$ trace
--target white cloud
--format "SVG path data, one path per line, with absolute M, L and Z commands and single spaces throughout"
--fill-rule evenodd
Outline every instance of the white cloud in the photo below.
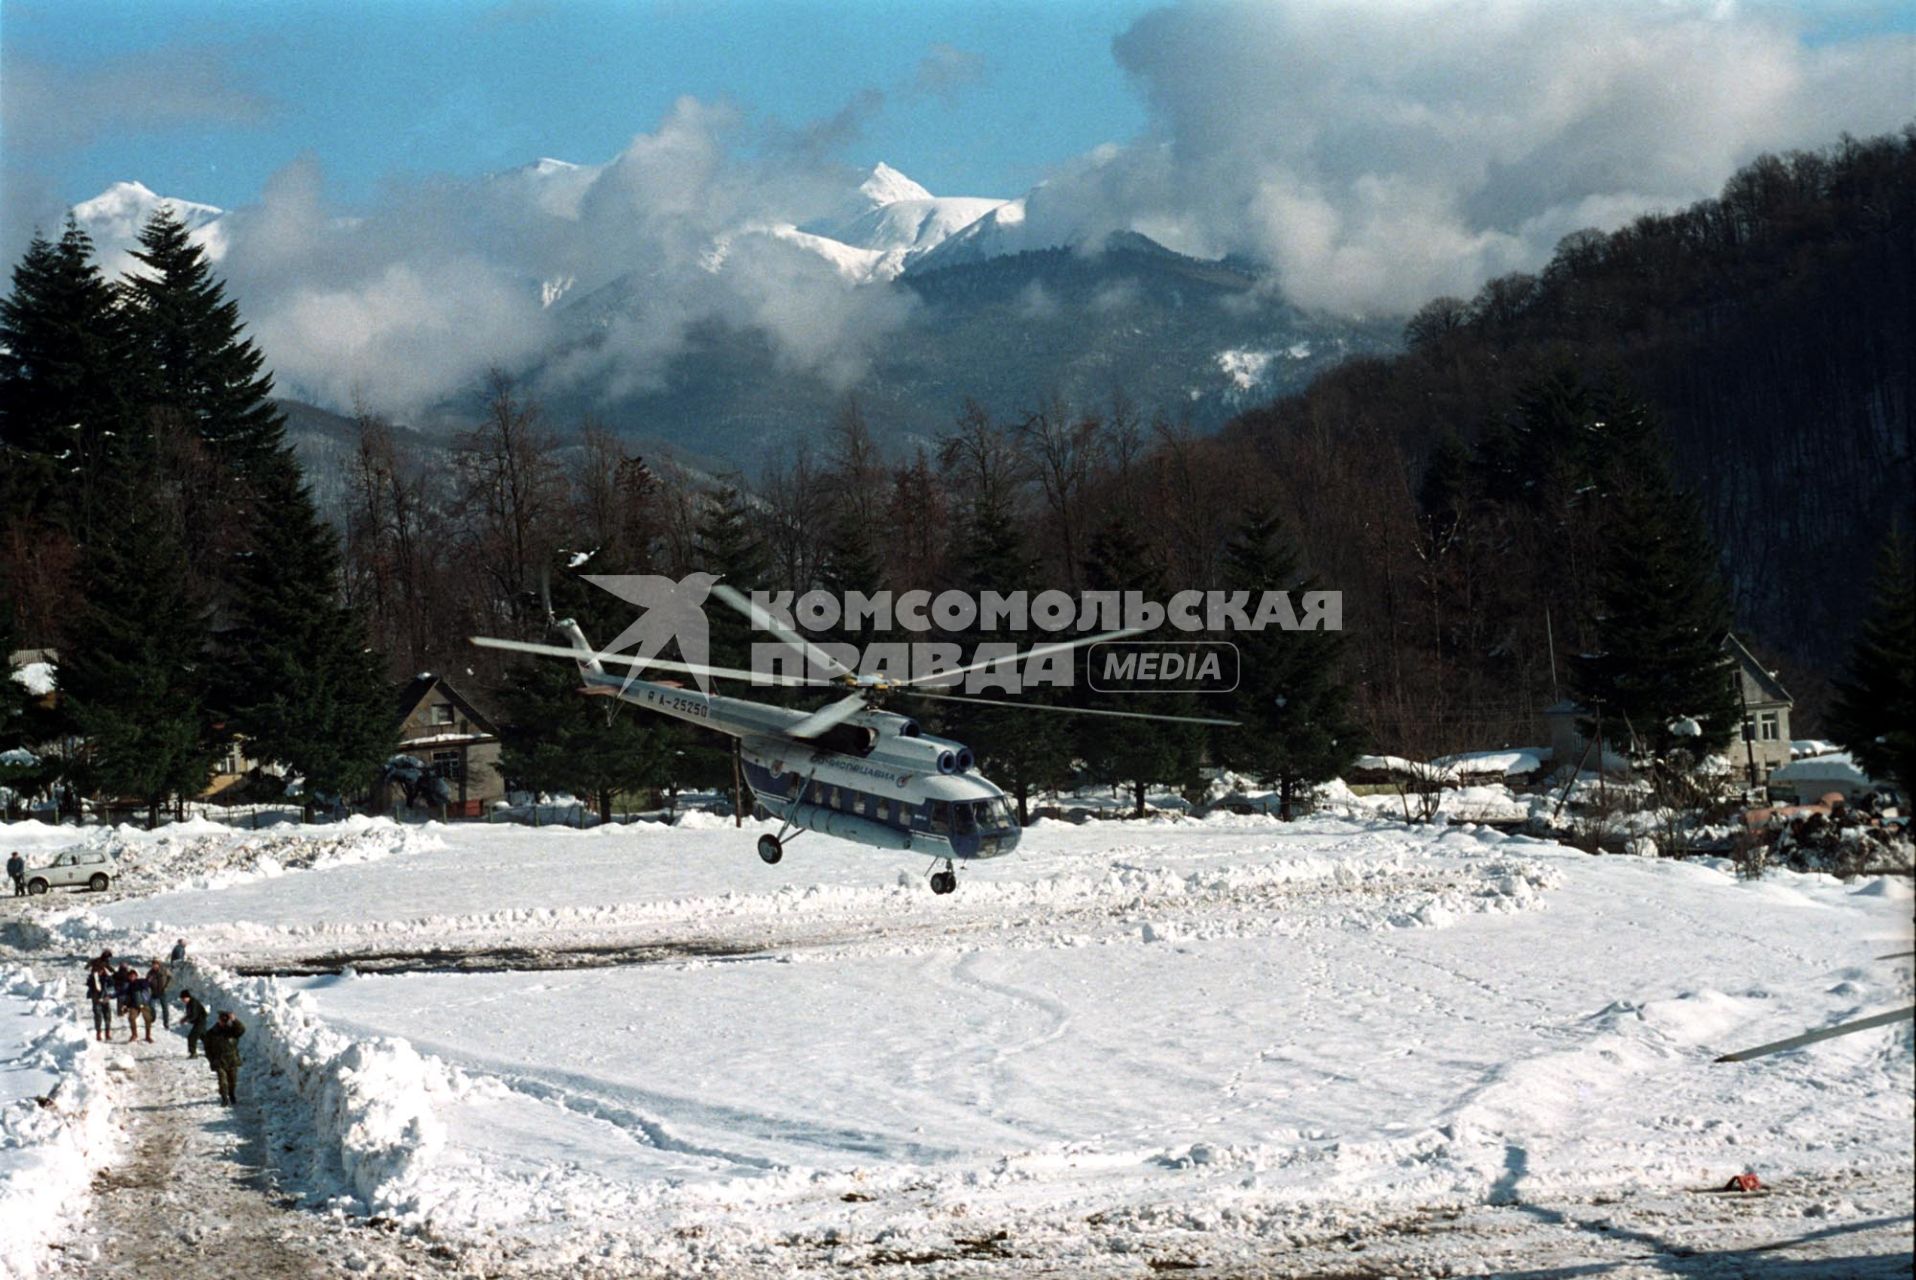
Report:
M 1645 210 L 1676 207 L 1716 192 L 1735 167 L 1764 150 L 1827 144 L 1844 130 L 1864 134 L 1896 128 L 1910 113 L 1916 81 L 1916 39 L 1896 35 L 1812 48 L 1775 16 L 1727 5 L 1637 0 L 1583 6 L 1479 0 L 1435 4 L 1387 0 L 1293 0 L 1287 3 L 1194 3 L 1159 9 L 1137 21 L 1113 47 L 1152 105 L 1151 135 L 1068 167 L 1031 201 L 1032 243 L 1086 228 L 1128 224 L 1195 254 L 1247 253 L 1278 266 L 1286 293 L 1303 305 L 1361 311 L 1403 311 L 1437 292 L 1466 292 L 1491 275 L 1541 263 L 1562 233 L 1590 224 L 1612 227 Z

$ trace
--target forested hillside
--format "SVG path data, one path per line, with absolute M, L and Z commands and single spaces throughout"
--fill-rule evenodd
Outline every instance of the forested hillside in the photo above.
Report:
M 1242 416 L 1224 430 L 1224 448 L 1252 447 L 1268 462 L 1318 571 L 1347 590 L 1373 688 L 1421 723 L 1498 722 L 1551 696 L 1549 637 L 1554 633 L 1558 662 L 1587 642 L 1588 583 L 1542 546 L 1571 546 L 1603 524 L 1601 486 L 1569 485 L 1571 444 L 1540 428 L 1518 391 L 1542 375 L 1568 370 L 1639 396 L 1662 424 L 1680 480 L 1696 494 L 1719 547 L 1739 626 L 1812 704 L 1861 624 L 1873 556 L 1893 524 L 1908 526 L 1916 501 L 1911 455 L 1912 354 L 1916 337 L 1916 129 L 1895 136 L 1843 143 L 1822 152 L 1763 157 L 1733 176 L 1720 197 L 1607 234 L 1573 234 L 1541 273 L 1493 279 L 1473 300 L 1435 299 L 1410 321 L 1403 357 L 1351 361 L 1304 392 Z M 1455 502 L 1455 522 L 1435 508 Z

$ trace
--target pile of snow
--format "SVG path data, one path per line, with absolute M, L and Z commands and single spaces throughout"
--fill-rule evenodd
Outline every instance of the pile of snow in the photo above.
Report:
M 499 1088 L 480 1084 L 439 1060 L 422 1057 L 406 1040 L 390 1037 L 356 1038 L 332 1028 L 313 1015 L 310 998 L 285 993 L 274 979 L 242 979 L 206 963 L 188 962 L 176 980 L 214 1011 L 233 1010 L 247 1027 L 240 1046 L 251 1072 L 277 1076 L 296 1097 L 302 1115 L 281 1120 L 275 1135 L 281 1167 L 302 1168 L 306 1192 L 318 1199 L 350 1199 L 363 1212 L 411 1222 L 428 1214 L 432 1206 L 428 1176 L 447 1140 L 437 1109 L 451 1100 Z
M 352 864 L 439 847 L 440 837 L 429 827 L 407 827 L 388 819 L 358 816 L 320 828 L 286 828 L 255 832 L 240 830 L 201 817 L 147 831 L 130 825 L 81 829 L 34 821 L 0 824 L 0 842 L 23 851 L 31 868 L 47 865 L 61 852 L 77 848 L 105 850 L 113 862 L 116 893 L 219 888 L 296 871 Z
M 24 1277 L 37 1273 L 44 1245 L 65 1231 L 85 1202 L 93 1169 L 106 1161 L 114 1142 L 103 1060 L 87 1052 L 91 1037 L 78 1020 L 79 1002 L 70 998 L 63 980 L 41 981 L 29 968 L 0 966 L 0 1225 L 0 1278 Z

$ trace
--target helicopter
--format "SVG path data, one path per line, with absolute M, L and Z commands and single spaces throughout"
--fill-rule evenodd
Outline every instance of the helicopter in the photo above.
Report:
M 587 695 L 614 698 L 735 738 L 742 771 L 757 803 L 781 824 L 778 832 L 760 835 L 756 850 L 765 864 L 778 864 L 788 843 L 808 831 L 880 849 L 931 856 L 930 888 L 939 896 L 956 891 L 956 863 L 1006 856 L 1018 846 L 1021 831 L 1011 799 L 977 771 L 976 755 L 963 743 L 925 733 L 914 718 L 879 708 L 873 701 L 895 690 L 926 699 L 1017 707 L 1024 710 L 1164 722 L 1233 725 L 1222 719 L 1019 703 L 1002 699 L 929 692 L 921 685 L 1140 634 L 1143 628 L 1121 629 L 1055 643 L 961 667 L 900 679 L 856 672 L 724 583 L 714 583 L 710 593 L 804 657 L 813 676 L 766 673 L 616 654 L 595 650 L 574 619 L 549 617 L 550 626 L 568 640 L 565 646 L 474 636 L 474 645 L 575 661 Z M 810 712 L 638 677 L 646 669 L 781 685 L 844 688 L 844 696 Z M 606 670 L 608 663 L 632 668 L 623 677 Z

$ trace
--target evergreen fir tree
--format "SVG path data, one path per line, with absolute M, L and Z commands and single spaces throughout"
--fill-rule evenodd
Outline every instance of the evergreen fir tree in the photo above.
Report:
M 980 770 L 1004 787 L 1014 800 L 1020 824 L 1028 823 L 1033 792 L 1061 785 L 1068 778 L 1073 744 L 1068 717 L 1042 709 L 1060 704 L 1055 692 L 1038 686 L 1017 694 L 1018 707 L 977 704 L 936 703 L 944 732 L 971 746 L 979 761 Z M 975 597 L 988 590 L 1007 595 L 1021 590 L 1035 594 L 1035 562 L 1026 549 L 1018 524 L 991 494 L 982 490 L 973 496 L 963 522 L 963 538 L 958 549 L 963 568 L 960 586 Z M 988 634 L 977 629 L 956 638 L 969 657 L 980 643 L 1015 643 L 1022 650 L 1043 642 L 1028 635 Z M 981 690 L 984 697 L 1004 696 Z
M 1676 489 L 1661 436 L 1642 405 L 1614 393 L 1604 412 L 1612 455 L 1603 460 L 1606 477 L 1595 572 L 1594 629 L 1599 648 L 1572 663 L 1572 687 L 1578 700 L 1592 711 L 1591 730 L 1600 712 L 1605 743 L 1636 742 L 1639 752 L 1660 761 L 1679 749 L 1694 756 L 1726 747 L 1741 723 L 1740 706 L 1723 642 L 1731 615 L 1716 553 L 1695 498 Z
M 1350 711 L 1349 689 L 1338 674 L 1339 633 L 1267 628 L 1233 633 L 1228 637 L 1239 649 L 1240 674 L 1230 713 L 1241 725 L 1218 731 L 1213 742 L 1219 763 L 1274 784 L 1279 792 L 1280 816 L 1289 821 L 1297 801 L 1316 785 L 1338 775 L 1357 755 L 1362 735 Z M 1254 508 L 1242 517 L 1223 555 L 1224 584 L 1227 590 L 1249 592 L 1254 606 L 1264 591 L 1314 589 L 1312 583 L 1298 583 L 1297 566 L 1276 513 Z
M 769 560 L 747 496 L 738 483 L 727 483 L 712 495 L 695 530 L 696 569 L 720 575 L 720 580 L 749 598 L 754 589 L 765 589 Z M 671 764 L 674 782 L 730 791 L 734 777 L 732 741 L 703 731 L 689 736 Z M 708 620 L 709 660 L 713 666 L 750 670 L 753 644 L 776 642 L 768 633 L 754 632 L 747 618 L 715 599 L 704 609 Z M 780 701 L 780 690 L 752 687 L 743 695 L 767 701 Z
M 225 296 L 223 284 L 211 273 L 203 248 L 191 242 L 187 228 L 163 205 L 141 232 L 134 256 L 147 270 L 129 277 L 126 284 L 140 398 L 146 408 L 169 415 L 194 432 L 238 477 L 264 483 L 284 449 L 284 419 L 271 400 L 273 381 L 260 351 L 244 337 L 237 304 Z
M 1131 721 L 1084 715 L 1077 724 L 1078 751 L 1094 779 L 1130 788 L 1135 816 L 1145 817 L 1147 788 L 1154 783 L 1188 789 L 1197 783 L 1204 742 L 1201 726 L 1169 722 Z M 1090 542 L 1086 568 L 1088 588 L 1097 591 L 1138 591 L 1144 598 L 1162 602 L 1168 594 L 1162 573 L 1152 564 L 1149 550 L 1128 513 L 1124 513 L 1094 534 Z M 1085 688 L 1077 705 L 1116 710 L 1173 715 L 1197 714 L 1188 698 L 1165 694 L 1144 699 L 1120 694 L 1101 694 Z M 1151 640 L 1149 634 L 1133 640 Z
M 140 473 L 116 509 L 118 519 L 90 544 L 84 566 L 89 589 L 75 641 L 62 651 L 59 677 L 64 709 L 83 741 L 82 782 L 106 800 L 135 799 L 145 807 L 151 824 L 169 797 L 185 798 L 203 791 L 217 754 L 208 715 L 207 626 L 205 604 L 192 591 L 174 510 L 157 491 L 159 483 L 150 470 Z
M 11 294 L 0 302 L 0 454 L 6 459 L 0 474 L 0 503 L 10 515 L 48 521 L 84 542 L 102 498 L 102 484 L 118 464 L 132 430 L 126 399 L 127 330 L 112 287 L 97 271 L 89 237 L 70 219 L 58 243 L 37 236 L 13 273 Z
M 550 658 L 510 666 L 497 690 L 503 746 L 500 770 L 513 785 L 535 792 L 569 792 L 590 798 L 603 822 L 610 819 L 614 797 L 670 784 L 686 738 L 679 723 L 610 698 L 586 696 L 574 665 Z M 555 614 L 573 619 L 592 642 L 603 643 L 630 621 L 625 603 L 564 570 L 553 576 L 551 591 Z M 727 757 L 723 786 L 731 783 Z
M 1846 674 L 1836 685 L 1837 699 L 1830 716 L 1832 736 L 1872 778 L 1892 780 L 1905 798 L 1916 797 L 1916 589 L 1908 544 L 1900 535 L 1893 535 L 1880 553 L 1870 614 L 1852 650 Z
M 308 814 L 317 794 L 346 798 L 362 795 L 394 747 L 396 733 L 380 658 L 368 651 L 362 619 L 341 603 L 339 558 L 331 529 L 323 523 L 289 453 L 282 453 L 260 478 L 252 546 L 239 559 L 233 580 L 238 622 L 221 637 L 224 656 L 219 703 L 228 713 L 227 729 L 245 737 L 252 757 L 283 765 L 304 780 Z
M 610 821 L 615 797 L 664 785 L 678 739 L 658 719 L 610 699 L 584 696 L 575 668 L 554 659 L 509 666 L 497 695 L 502 717 L 502 773 L 515 784 L 533 792 L 567 792 L 591 799 L 601 821 Z

